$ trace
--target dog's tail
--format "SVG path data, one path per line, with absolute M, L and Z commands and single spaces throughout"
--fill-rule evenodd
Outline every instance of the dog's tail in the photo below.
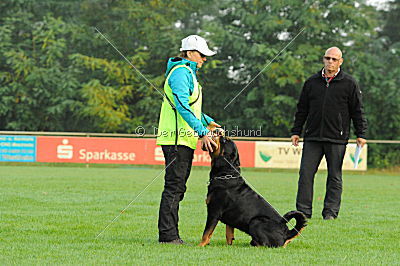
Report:
M 294 218 L 296 220 L 296 224 L 293 229 L 289 230 L 286 237 L 286 242 L 289 242 L 294 238 L 299 235 L 304 228 L 307 224 L 307 220 L 304 214 L 298 211 L 290 211 L 283 216 L 283 219 L 285 224 L 289 222 L 290 220 Z

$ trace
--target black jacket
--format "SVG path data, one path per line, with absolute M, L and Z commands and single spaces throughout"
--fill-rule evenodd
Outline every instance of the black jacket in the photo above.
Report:
M 322 76 L 320 71 L 308 79 L 304 84 L 297 106 L 297 110 L 295 117 L 294 125 L 291 131 L 291 135 L 301 135 L 304 123 L 306 122 L 304 137 L 305 141 L 325 141 L 337 143 L 347 144 L 349 138 L 350 128 L 350 120 L 352 120 L 355 128 L 355 133 L 357 137 L 366 138 L 367 122 L 364 115 L 361 92 L 355 80 L 341 69 L 337 76 L 330 82 L 328 86 L 326 80 Z

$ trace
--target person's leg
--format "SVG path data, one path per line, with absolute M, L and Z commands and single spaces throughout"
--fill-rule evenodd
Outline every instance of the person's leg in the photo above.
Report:
M 321 160 L 323 156 L 323 142 L 317 142 L 305 141 L 303 147 L 302 156 L 299 174 L 298 189 L 296 201 L 296 206 L 297 210 L 302 212 L 307 216 L 305 217 L 311 218 L 312 214 L 313 188 L 315 174 L 317 170 Z
M 179 185 L 178 189 L 176 192 L 176 199 L 178 200 L 176 212 L 176 228 L 178 236 L 180 239 L 178 226 L 179 218 L 178 211 L 179 213 L 179 202 L 183 200 L 187 187 L 186 186 L 187 181 L 190 175 L 192 165 L 194 150 L 189 148 L 185 146 L 179 146 L 180 150 L 181 149 L 178 156 L 181 156 L 181 163 L 179 169 L 179 173 L 184 173 L 183 180 L 185 182 L 180 182 Z
M 346 145 L 342 144 L 326 143 L 324 147 L 325 155 L 327 163 L 328 170 L 328 174 L 326 188 L 326 193 L 324 201 L 324 208 L 321 215 L 325 218 L 329 216 L 336 218 L 339 212 L 341 202 L 342 188 L 342 169 L 343 161 L 346 149 Z
M 184 193 L 186 190 L 186 182 L 190 173 L 194 150 L 184 146 L 178 146 L 178 151 L 175 151 L 175 145 L 166 145 L 162 147 L 165 159 L 166 168 L 165 171 L 165 179 L 164 190 L 162 194 L 160 205 L 158 225 L 159 233 L 159 242 L 168 242 L 179 238 L 178 226 L 178 217 L 179 203 L 183 198 Z

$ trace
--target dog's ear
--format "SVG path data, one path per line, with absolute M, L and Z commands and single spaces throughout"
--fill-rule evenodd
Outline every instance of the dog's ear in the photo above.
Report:
M 238 150 L 236 145 L 233 141 L 232 143 L 233 147 L 232 153 L 230 155 L 230 159 L 234 166 L 240 166 L 240 162 Z

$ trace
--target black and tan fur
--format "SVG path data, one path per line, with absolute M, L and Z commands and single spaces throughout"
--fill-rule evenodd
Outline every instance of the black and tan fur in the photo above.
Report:
M 210 176 L 210 182 L 206 201 L 208 214 L 205 228 L 200 246 L 208 245 L 216 225 L 220 221 L 226 224 L 226 240 L 228 245 L 231 245 L 234 239 L 234 228 L 238 229 L 250 235 L 252 239 L 250 244 L 254 246 L 284 247 L 290 242 L 303 230 L 306 225 L 306 218 L 301 212 L 295 211 L 291 211 L 287 213 L 282 217 L 269 203 L 248 186 L 240 174 L 240 163 L 238 150 L 234 142 L 230 139 L 221 135 L 214 137 L 214 141 L 217 143 L 218 147 L 214 152 L 210 154 L 212 161 Z M 286 224 L 293 218 L 297 221 L 294 228 L 290 230 Z M 221 179 L 216 177 L 231 176 L 235 178 Z

